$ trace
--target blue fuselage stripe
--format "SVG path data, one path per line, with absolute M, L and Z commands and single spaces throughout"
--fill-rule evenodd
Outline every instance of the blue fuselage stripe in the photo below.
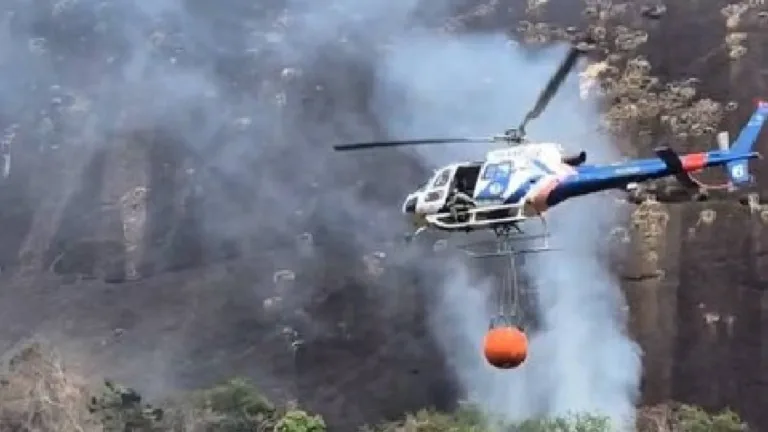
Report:
M 631 183 L 636 183 L 660 178 L 681 173 L 670 167 L 660 158 L 650 158 L 609 165 L 583 165 L 576 168 L 576 173 L 566 177 L 549 193 L 546 199 L 547 203 L 550 207 L 569 198 L 610 189 L 622 188 Z M 728 150 L 717 150 L 706 152 L 704 166 L 699 168 L 718 166 L 731 166 L 742 164 L 749 159 L 759 157 L 758 153 L 752 152 L 753 147 L 768 116 L 768 103 L 760 102 L 757 108 L 746 125 L 741 130 L 739 135 Z M 729 172 L 732 181 L 738 183 L 749 180 L 748 176 L 740 176 L 734 179 L 734 175 Z M 535 165 L 546 172 L 551 173 L 548 168 L 535 161 Z M 687 155 L 683 155 L 681 159 L 685 159 Z
M 513 204 L 517 203 L 525 197 L 531 189 L 543 176 L 541 175 L 537 175 L 532 177 L 526 181 L 519 187 L 513 192 L 509 198 L 505 200 L 505 204 Z
M 563 179 L 548 196 L 547 201 L 548 206 L 553 206 L 567 199 L 605 190 L 622 188 L 630 183 L 641 182 L 665 177 L 673 174 L 662 160 L 658 158 L 652 159 L 642 159 L 618 165 L 605 165 L 601 166 L 589 165 L 578 167 L 576 173 Z M 722 165 L 730 161 L 745 159 L 745 155 L 736 155 L 730 152 L 717 150 L 708 152 L 706 167 Z

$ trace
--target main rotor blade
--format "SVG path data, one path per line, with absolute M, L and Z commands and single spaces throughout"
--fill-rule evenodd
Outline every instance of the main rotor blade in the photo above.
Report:
M 527 113 L 524 119 L 518 128 L 518 130 L 524 131 L 528 123 L 532 120 L 538 118 L 547 106 L 550 101 L 557 92 L 564 81 L 568 74 L 574 68 L 579 56 L 585 52 L 576 46 L 572 46 L 561 64 L 541 93 L 537 101 L 532 110 Z
M 336 145 L 333 148 L 338 151 L 342 151 L 363 149 L 389 147 L 424 145 L 448 144 L 455 143 L 493 143 L 499 140 L 493 137 L 483 137 L 481 138 L 439 138 L 431 139 L 409 140 L 401 140 L 357 143 Z

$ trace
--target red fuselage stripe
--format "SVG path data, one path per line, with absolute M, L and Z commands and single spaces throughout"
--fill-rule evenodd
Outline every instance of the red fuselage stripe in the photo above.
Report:
M 686 172 L 690 172 L 697 171 L 702 169 L 707 166 L 708 155 L 705 153 L 693 153 L 681 157 L 683 168 Z
M 555 177 L 544 180 L 545 183 L 542 186 L 530 199 L 530 203 L 536 211 L 540 212 L 544 212 L 548 208 L 547 201 L 548 197 L 561 181 L 561 179 Z

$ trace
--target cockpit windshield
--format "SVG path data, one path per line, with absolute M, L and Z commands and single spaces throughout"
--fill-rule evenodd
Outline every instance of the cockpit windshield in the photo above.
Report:
M 436 188 L 442 187 L 448 184 L 449 181 L 451 177 L 451 170 L 449 167 L 448 169 L 444 169 L 440 174 L 435 180 L 432 186 Z
M 484 180 L 491 180 L 498 177 L 506 177 L 510 175 L 513 171 L 513 167 L 512 162 L 506 161 L 504 162 L 494 163 L 490 163 L 486 165 L 482 178 Z

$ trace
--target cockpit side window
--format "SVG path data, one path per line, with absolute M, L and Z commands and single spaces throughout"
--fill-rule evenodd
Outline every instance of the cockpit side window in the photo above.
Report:
M 434 182 L 432 186 L 436 188 L 443 187 L 447 185 L 450 179 L 451 175 L 451 170 L 449 167 L 448 169 L 444 169 L 437 177 Z
M 509 175 L 512 171 L 512 164 L 509 162 L 502 162 L 498 163 L 494 163 L 486 165 L 482 178 L 484 180 L 491 180 L 500 176 L 505 175 Z

